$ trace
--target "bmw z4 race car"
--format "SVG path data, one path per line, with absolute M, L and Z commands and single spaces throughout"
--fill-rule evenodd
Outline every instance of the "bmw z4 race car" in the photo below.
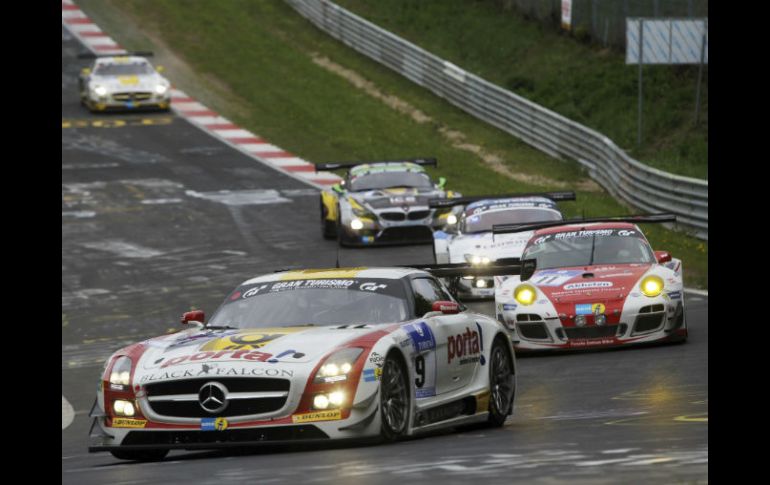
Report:
M 685 341 L 687 336 L 681 260 L 672 258 L 667 251 L 654 251 L 636 223 L 651 222 L 674 222 L 675 216 L 658 215 L 595 219 L 528 225 L 495 226 L 494 232 L 501 234 L 522 230 L 536 230 L 524 250 L 521 258 L 536 260 L 536 270 L 530 279 L 524 283 L 518 275 L 507 278 L 496 290 L 495 300 L 498 319 L 510 328 L 516 352 L 587 349 L 661 342 Z
M 82 69 L 79 77 L 80 101 L 91 111 L 152 109 L 169 110 L 171 101 L 170 82 L 160 74 L 162 66 L 155 69 L 146 58 L 135 55 L 107 56 L 98 56 L 87 54 L 79 57 L 97 57 L 91 67 Z
M 330 163 L 316 165 L 316 171 L 343 169 L 349 169 L 342 182 L 322 192 L 320 202 L 322 235 L 328 239 L 337 238 L 340 244 L 346 246 L 361 246 L 377 244 L 412 243 L 431 243 L 433 230 L 443 227 L 452 209 L 431 209 L 428 205 L 428 200 L 455 197 L 461 195 L 444 189 L 446 179 L 441 177 L 437 183 L 433 182 L 422 166 L 437 166 L 436 158 L 376 162 Z
M 460 206 L 465 206 L 458 218 L 453 213 L 447 217 L 447 227 L 433 233 L 435 261 L 439 264 L 454 263 L 467 263 L 477 266 L 484 266 L 494 262 L 501 258 L 518 258 L 533 232 L 527 232 L 493 235 L 492 231 L 493 225 L 510 224 L 520 224 L 563 220 L 562 214 L 557 206 L 556 201 L 575 200 L 575 192 L 549 192 L 490 196 L 476 196 L 430 201 L 429 207 L 438 209 Z M 495 284 L 504 280 L 505 276 L 492 277 L 487 276 L 475 277 L 467 275 L 462 277 L 454 278 L 446 282 L 455 295 L 462 299 L 494 299 Z
M 392 440 L 443 427 L 485 422 L 500 427 L 512 412 L 516 385 L 516 360 L 507 328 L 491 317 L 471 312 L 455 301 L 433 274 L 415 268 L 344 268 L 340 269 L 283 271 L 250 279 L 233 290 L 205 325 L 203 311 L 185 312 L 182 321 L 189 328 L 177 333 L 149 339 L 118 350 L 106 361 L 92 412 L 91 438 L 97 438 L 89 452 L 108 451 L 120 459 L 160 460 L 172 449 L 204 449 L 250 445 L 267 442 L 322 442 L 334 439 L 377 437 Z M 497 267 L 498 272 L 518 273 L 520 266 Z

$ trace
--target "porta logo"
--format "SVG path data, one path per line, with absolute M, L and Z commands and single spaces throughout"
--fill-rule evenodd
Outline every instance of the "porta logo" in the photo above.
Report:
M 450 363 L 456 358 L 461 358 L 466 356 L 477 355 L 481 352 L 480 341 L 478 332 L 466 327 L 466 331 L 464 333 L 448 337 L 448 363 Z

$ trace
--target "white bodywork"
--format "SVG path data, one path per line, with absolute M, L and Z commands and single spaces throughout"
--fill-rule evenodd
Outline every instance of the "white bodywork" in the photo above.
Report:
M 97 395 L 97 423 L 102 430 L 100 447 L 120 446 L 129 434 L 153 431 L 192 431 L 207 433 L 203 428 L 212 424 L 195 417 L 166 416 L 152 408 L 153 400 L 159 400 L 157 393 L 148 395 L 148 385 L 205 378 L 213 381 L 226 377 L 269 377 L 288 380 L 290 384 L 284 405 L 268 413 L 227 417 L 227 409 L 223 411 L 227 429 L 263 429 L 311 424 L 331 438 L 349 438 L 379 435 L 381 429 L 378 391 L 383 362 L 392 353 L 403 358 L 411 385 L 411 409 L 407 435 L 438 427 L 487 420 L 489 393 L 489 353 L 494 339 L 502 335 L 509 349 L 515 376 L 515 360 L 508 333 L 500 323 L 484 315 L 467 312 L 451 315 L 433 311 L 420 318 L 399 323 L 370 325 L 362 324 L 313 327 L 287 327 L 211 330 L 198 325 L 174 334 L 151 339 L 118 351 L 106 363 L 105 374 L 118 355 L 130 355 L 136 360 L 131 376 L 130 390 L 143 417 L 133 421 L 123 421 L 131 427 L 115 426 L 108 418 L 110 403 L 117 395 L 103 376 Z M 355 365 L 363 363 L 359 374 L 352 370 L 350 381 L 340 383 L 339 389 L 350 393 L 339 415 L 301 408 L 319 385 L 312 382 L 316 371 L 327 356 L 346 345 L 364 348 Z M 253 279 L 243 284 L 270 283 L 286 280 L 329 278 L 388 278 L 399 284 L 411 275 L 428 275 L 424 272 L 408 269 L 355 269 L 319 272 L 296 271 L 273 274 Z M 474 399 L 476 411 L 430 425 L 426 410 L 460 399 Z M 421 370 L 417 376 L 414 365 L 419 357 Z M 167 402 L 180 398 L 166 395 Z M 183 398 L 198 401 L 197 395 Z

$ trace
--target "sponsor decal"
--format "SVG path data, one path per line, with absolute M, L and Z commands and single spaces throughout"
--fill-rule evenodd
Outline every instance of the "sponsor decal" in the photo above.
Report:
M 538 272 L 534 277 L 530 279 L 530 282 L 538 286 L 544 286 L 551 287 L 560 286 L 574 277 L 583 273 L 583 270 L 544 270 Z
M 372 352 L 369 357 L 369 362 L 373 364 L 378 367 L 382 367 L 382 366 L 384 362 L 384 356 L 376 352 Z
M 476 402 L 476 413 L 485 412 L 489 410 L 489 404 L 491 393 L 488 391 L 483 391 L 474 395 Z
M 479 333 L 466 327 L 466 332 L 453 336 L 449 336 L 447 344 L 448 350 L 448 363 L 451 364 L 454 359 L 460 359 L 459 364 L 462 365 L 479 361 L 479 355 L 481 351 Z
M 422 398 L 431 397 L 436 395 L 435 388 L 436 387 L 422 387 L 424 388 L 419 388 L 415 390 L 415 397 L 418 398 Z
M 193 363 L 211 359 L 234 360 L 244 360 L 260 362 L 265 362 L 273 356 L 272 354 L 253 350 L 241 349 L 237 350 L 204 351 L 189 355 L 180 356 L 168 359 L 159 366 L 163 368 L 185 363 Z
M 300 423 L 304 423 L 322 421 L 337 420 L 342 419 L 341 411 L 341 409 L 322 411 L 292 415 L 292 422 L 296 424 Z
M 202 431 L 222 431 L 228 428 L 228 423 L 227 419 L 219 417 L 220 418 L 201 418 L 200 426 Z
M 589 303 L 585 304 L 575 304 L 575 314 L 579 315 L 604 314 L 606 309 L 605 305 L 601 303 Z
M 272 363 L 277 363 L 282 358 L 287 356 L 291 356 L 293 358 L 297 359 L 301 358 L 305 356 L 305 354 L 300 352 L 296 352 L 295 350 L 288 350 L 278 354 L 274 357 L 267 360 L 267 362 Z
M 240 297 L 244 299 L 257 295 L 261 291 L 267 288 L 269 284 L 264 284 L 252 287 L 246 291 Z M 235 300 L 237 297 L 234 296 L 241 293 L 237 292 L 232 295 L 236 298 L 230 298 Z
M 614 338 L 602 337 L 603 338 L 591 339 L 573 339 L 569 341 L 568 346 L 571 347 L 583 347 L 603 345 L 609 345 L 617 343 Z
M 358 287 L 362 291 L 370 291 L 375 292 L 379 289 L 383 289 L 387 288 L 387 284 L 380 284 L 373 282 L 365 282 L 367 283 L 363 283 Z
M 607 281 L 592 281 L 586 282 L 573 283 L 562 286 L 564 290 L 577 290 L 597 288 L 605 288 L 613 286 L 613 282 Z
M 278 377 L 293 377 L 294 371 L 272 367 L 264 368 L 222 368 L 203 365 L 200 370 L 189 369 L 179 370 L 173 370 L 151 374 L 142 375 L 139 382 L 144 383 L 163 380 L 186 378 L 192 378 L 202 376 L 255 376 Z
M 112 427 L 121 428 L 143 428 L 147 425 L 147 420 L 140 419 L 122 418 L 116 418 L 118 417 L 112 419 Z
M 681 299 L 681 292 L 679 291 L 676 291 L 672 292 L 668 292 L 668 295 L 670 299 L 674 300 Z
M 374 236 L 361 236 L 361 242 L 365 244 L 369 244 L 374 242 L 375 239 Z
M 201 347 L 201 351 L 232 350 L 248 350 L 260 348 L 274 341 L 279 338 L 288 334 L 304 331 L 306 328 L 299 327 L 291 328 L 273 328 L 261 329 L 250 331 L 239 331 L 228 334 L 208 342 Z
M 420 322 L 416 324 L 406 324 L 400 328 L 404 329 L 410 338 L 414 351 L 419 353 L 424 351 L 436 349 L 436 342 L 433 334 L 429 326 L 424 322 Z
M 376 368 L 366 369 L 363 370 L 363 377 L 365 382 L 372 382 L 381 380 L 382 370 L 381 366 Z

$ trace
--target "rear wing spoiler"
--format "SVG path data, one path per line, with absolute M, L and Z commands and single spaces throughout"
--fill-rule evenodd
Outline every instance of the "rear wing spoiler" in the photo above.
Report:
M 505 224 L 493 226 L 493 234 L 503 234 L 533 231 L 546 228 L 595 223 L 625 222 L 630 223 L 663 223 L 676 221 L 676 215 L 665 213 L 658 214 L 636 215 L 612 217 L 584 218 L 528 224 Z
M 468 276 L 493 276 L 520 275 L 522 281 L 528 280 L 534 273 L 536 269 L 536 259 L 521 260 L 518 258 L 503 258 L 486 265 L 472 265 L 468 263 L 438 264 L 414 265 L 401 266 L 426 271 L 437 277 L 444 278 L 448 278 Z
M 561 191 L 557 192 L 545 192 L 519 193 L 505 194 L 483 195 L 462 197 L 446 199 L 431 199 L 429 202 L 429 208 L 445 208 L 460 205 L 465 205 L 482 200 L 491 199 L 523 198 L 526 197 L 542 197 L 550 199 L 554 201 L 572 201 L 576 200 L 576 195 L 574 191 Z
M 337 162 L 315 164 L 315 168 L 316 172 L 323 171 L 328 171 L 342 169 L 349 169 L 360 165 L 380 163 L 401 163 L 408 162 L 423 166 L 437 166 L 437 158 L 414 158 L 412 159 L 380 160 L 372 161 Z
M 93 59 L 101 57 L 126 57 L 130 56 L 147 57 L 151 57 L 155 54 L 151 51 L 128 51 L 123 53 L 99 54 L 88 52 L 81 53 L 76 56 L 80 59 Z

